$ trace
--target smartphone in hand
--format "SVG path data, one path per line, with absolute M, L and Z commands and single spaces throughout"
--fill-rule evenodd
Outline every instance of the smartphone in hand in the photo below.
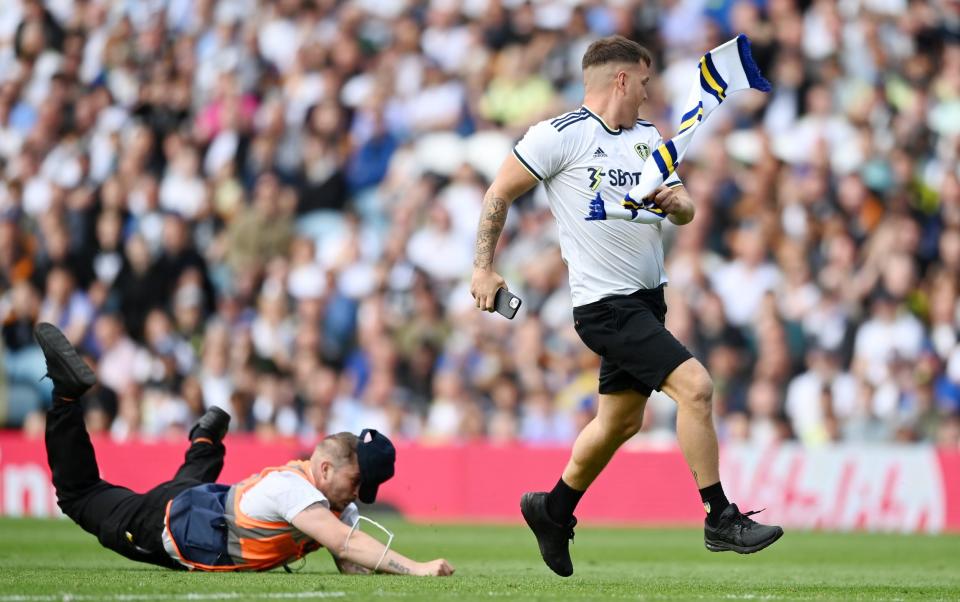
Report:
M 522 303 L 521 299 L 504 288 L 499 288 L 495 297 L 494 310 L 509 319 L 514 318 Z

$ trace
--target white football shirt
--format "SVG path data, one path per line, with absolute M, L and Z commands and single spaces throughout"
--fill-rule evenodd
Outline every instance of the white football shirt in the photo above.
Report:
M 641 224 L 622 220 L 586 221 L 591 203 L 598 195 L 606 202 L 618 204 L 638 181 L 644 160 L 662 141 L 659 132 L 651 123 L 639 119 L 632 128 L 612 129 L 587 107 L 533 125 L 514 148 L 514 155 L 529 172 L 544 184 L 550 208 L 558 223 L 562 257 L 568 266 L 573 307 L 585 305 L 613 295 L 628 295 L 640 289 L 653 289 L 666 282 L 660 224 Z M 675 172 L 665 183 L 669 186 L 676 186 L 682 183 Z

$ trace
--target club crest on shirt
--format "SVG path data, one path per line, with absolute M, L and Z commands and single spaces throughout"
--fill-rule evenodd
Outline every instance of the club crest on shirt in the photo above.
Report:
M 641 160 L 644 161 L 649 157 L 650 153 L 650 147 L 645 143 L 639 143 L 634 146 L 634 148 Z

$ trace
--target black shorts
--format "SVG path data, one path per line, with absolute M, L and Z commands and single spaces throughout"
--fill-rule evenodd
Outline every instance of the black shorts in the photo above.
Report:
M 599 382 L 599 393 L 604 394 L 633 389 L 648 397 L 654 389 L 659 390 L 662 383 L 671 372 L 693 356 L 664 326 L 666 312 L 663 285 L 655 289 L 642 289 L 628 296 L 613 296 L 573 309 L 575 328 L 582 341 L 602 358 Z

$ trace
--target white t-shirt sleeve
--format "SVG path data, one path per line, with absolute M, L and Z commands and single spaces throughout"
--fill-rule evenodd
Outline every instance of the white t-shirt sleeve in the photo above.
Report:
M 531 127 L 524 136 L 517 144 L 514 150 L 514 155 L 527 170 L 536 178 L 541 181 L 549 179 L 561 171 L 565 165 L 564 147 L 562 134 L 547 121 L 543 121 Z
M 241 511 L 255 519 L 271 522 L 285 521 L 289 523 L 303 510 L 316 503 L 329 507 L 329 503 L 325 496 L 304 478 L 290 471 L 277 471 L 269 474 L 245 493 L 241 500 Z

